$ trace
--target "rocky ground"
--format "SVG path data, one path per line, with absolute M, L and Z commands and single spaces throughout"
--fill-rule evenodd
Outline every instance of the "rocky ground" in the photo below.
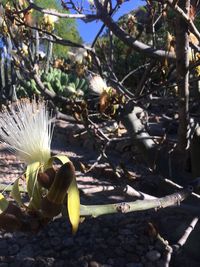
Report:
M 49 266 L 106 267 L 143 267 L 166 266 L 166 244 L 152 233 L 154 229 L 153 225 L 160 227 L 159 230 L 164 228 L 163 237 L 168 239 L 170 243 L 176 242 L 180 235 L 176 236 L 175 231 L 180 225 L 185 218 L 185 214 L 179 213 L 175 214 L 172 210 L 156 212 L 154 211 L 125 214 L 106 215 L 96 218 L 87 218 L 81 223 L 77 234 L 74 237 L 71 232 L 70 225 L 66 218 L 58 218 L 50 223 L 37 234 L 15 233 L 7 233 L 0 230 L 0 267 L 31 266 Z M 69 156 L 77 167 L 77 178 L 81 194 L 81 202 L 87 204 L 94 204 L 119 202 L 134 199 L 129 194 L 118 188 L 122 181 L 115 181 L 110 172 L 105 172 L 105 165 L 98 165 L 94 172 L 83 174 L 80 167 L 80 162 L 91 166 L 95 161 L 99 154 L 93 150 L 91 142 L 84 138 L 77 141 L 72 134 L 77 131 L 77 125 L 69 129 L 62 125 L 62 129 L 55 133 L 53 145 L 53 153 L 63 153 Z M 1 145 L 0 152 L 0 179 L 2 184 L 8 184 L 11 182 L 23 172 L 23 164 L 8 152 L 7 153 Z M 170 266 L 200 266 L 200 260 L 198 250 L 200 242 L 196 242 L 194 247 L 185 248 L 172 258 Z M 137 180 L 149 175 L 140 165 L 134 165 L 130 173 L 132 174 L 131 178 Z M 181 229 L 182 233 L 187 227 L 187 220 Z M 128 157 L 126 150 L 120 158 Z M 193 238 L 198 233 L 192 233 Z M 197 251 L 193 255 L 192 251 Z M 188 221 L 192 220 L 189 216 Z M 133 163 L 135 159 L 131 159 Z

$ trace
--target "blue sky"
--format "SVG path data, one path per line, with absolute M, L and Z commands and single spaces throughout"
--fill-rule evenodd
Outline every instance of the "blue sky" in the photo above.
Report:
M 77 20 L 78 29 L 80 34 L 82 38 L 85 43 L 91 43 L 95 37 L 101 27 L 102 23 L 101 22 L 97 22 L 95 21 L 91 23 L 85 23 L 81 20 Z M 114 19 L 116 20 L 124 14 L 125 14 L 143 4 L 144 2 L 141 0 L 130 0 L 127 2 L 123 3 L 117 13 L 115 14 Z

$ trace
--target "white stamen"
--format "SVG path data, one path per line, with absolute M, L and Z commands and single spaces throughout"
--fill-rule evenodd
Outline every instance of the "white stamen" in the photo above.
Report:
M 10 150 L 18 155 L 20 159 L 24 161 L 28 164 L 38 161 L 42 163 L 46 163 L 50 157 L 50 146 L 52 137 L 53 129 L 50 122 L 51 117 L 48 112 L 46 105 L 44 101 L 39 101 L 38 104 L 34 98 L 32 101 L 28 100 L 22 100 L 18 102 L 16 106 L 11 106 L 9 110 L 5 109 L 0 115 L 0 139 L 4 143 L 8 145 Z

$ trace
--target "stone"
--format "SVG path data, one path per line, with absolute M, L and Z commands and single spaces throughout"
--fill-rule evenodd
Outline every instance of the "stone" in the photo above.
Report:
M 141 263 L 137 263 L 131 262 L 133 263 L 128 263 L 127 262 L 126 267 L 141 267 L 145 266 Z
M 28 257 L 26 258 L 24 258 L 22 264 L 23 267 L 36 267 L 37 265 L 36 260 L 35 262 L 34 258 Z
M 13 238 L 13 233 L 5 233 L 4 236 L 4 238 L 10 239 Z
M 58 260 L 60 261 L 55 261 L 54 265 L 52 266 L 57 267 L 63 267 L 67 266 L 66 262 L 63 260 Z
M 54 266 L 55 260 L 53 257 L 48 257 L 47 259 L 46 257 L 47 265 L 45 266 L 50 266 L 48 267 L 53 266 Z
M 146 253 L 146 258 L 151 261 L 153 262 L 158 260 L 161 256 L 161 254 L 156 250 L 152 250 Z
M 9 254 L 11 255 L 15 255 L 19 252 L 20 248 L 18 244 L 14 244 L 14 245 L 9 246 Z
M 99 263 L 95 261 L 90 261 L 88 265 L 88 267 L 101 267 L 103 266 Z
M 6 240 L 4 239 L 0 239 L 0 250 L 3 249 L 7 249 L 8 248 L 8 244 Z
M 34 255 L 34 253 L 31 245 L 28 244 L 22 248 L 19 252 L 16 257 L 18 258 L 16 259 L 22 259 L 28 257 L 33 257 Z
M 114 266 L 123 267 L 125 266 L 126 262 L 126 258 L 120 257 L 116 258 L 114 258 Z
M 60 245 L 61 243 L 61 239 L 57 237 L 53 237 L 55 238 L 52 238 L 50 242 L 53 247 L 56 247 Z
M 70 247 L 74 245 L 74 241 L 73 238 L 71 238 L 65 237 L 62 243 L 64 247 Z
M 118 247 L 114 249 L 114 253 L 118 256 L 123 256 L 125 254 L 124 250 L 120 247 Z

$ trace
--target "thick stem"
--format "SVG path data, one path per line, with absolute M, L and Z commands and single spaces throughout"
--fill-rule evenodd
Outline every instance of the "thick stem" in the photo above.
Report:
M 137 200 L 133 202 L 127 202 L 114 204 L 96 205 L 81 205 L 81 209 L 80 214 L 82 216 L 88 216 L 97 217 L 101 215 L 117 213 L 127 213 L 137 211 L 142 211 L 152 209 L 157 209 L 164 208 L 175 205 L 179 205 L 181 201 L 185 199 L 190 195 L 192 191 L 191 191 L 190 187 L 187 188 L 182 190 L 178 192 L 161 198 L 144 200 Z
M 186 150 L 187 144 L 187 130 L 189 118 L 189 61 L 189 38 L 188 33 L 189 35 L 188 25 L 180 15 L 176 15 L 176 61 L 177 77 L 177 81 L 179 93 L 179 117 L 178 140 L 178 149 L 182 154 Z M 180 7 L 184 10 L 187 15 L 189 15 L 190 0 L 180 0 L 179 3 Z
M 50 41 L 48 42 L 47 53 L 47 58 L 45 70 L 46 74 L 49 70 L 50 64 L 50 62 L 52 58 L 53 47 L 53 43 Z M 52 36 L 48 37 L 52 40 L 53 39 Z

